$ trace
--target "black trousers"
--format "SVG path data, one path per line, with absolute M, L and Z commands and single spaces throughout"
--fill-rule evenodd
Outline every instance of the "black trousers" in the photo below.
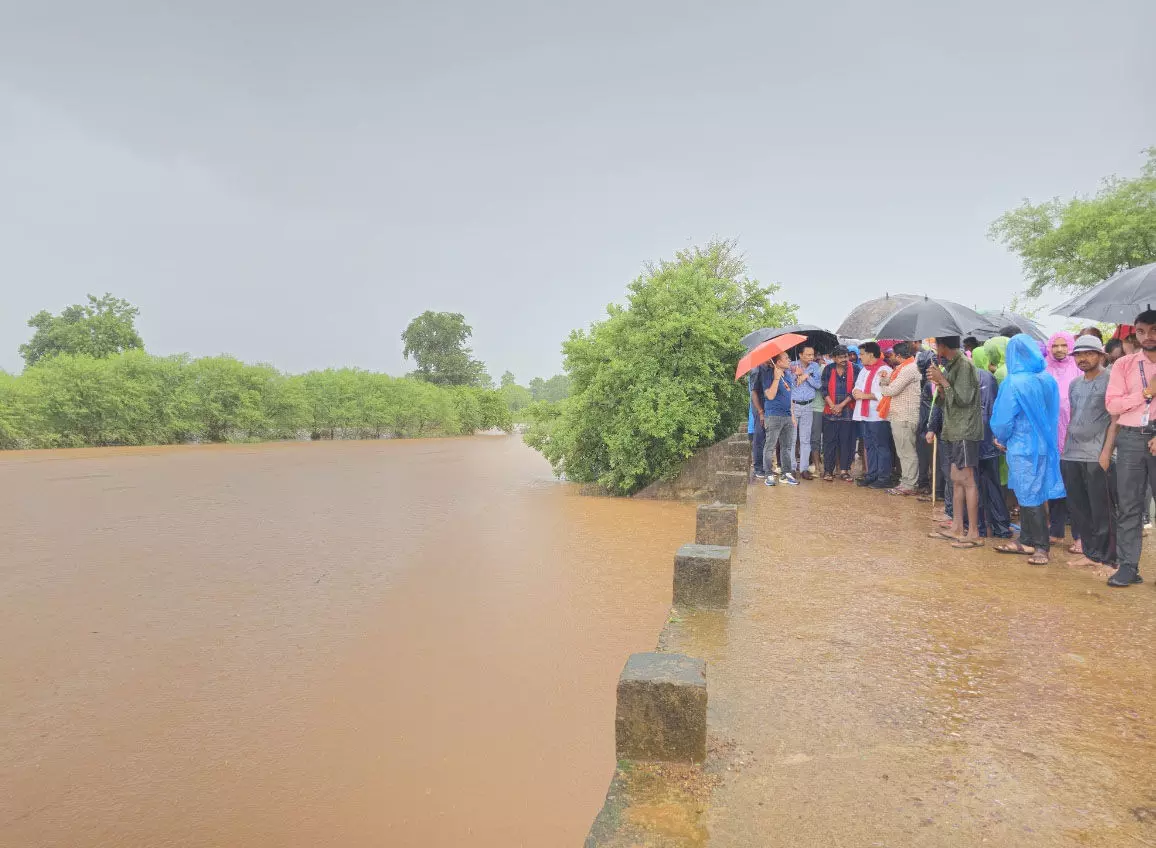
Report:
M 836 466 L 836 458 L 838 458 L 838 467 L 843 471 L 849 471 L 854 457 L 855 431 L 858 422 L 848 419 L 832 419 L 824 416 L 823 423 L 823 440 L 824 468 L 825 474 L 830 475 L 834 473 Z
M 1120 566 L 1138 568 L 1142 547 L 1142 528 L 1147 516 L 1149 498 L 1156 494 L 1156 458 L 1150 455 L 1147 445 L 1149 437 L 1144 435 L 1137 427 L 1121 426 L 1117 440 L 1117 489 L 1119 508 L 1118 518 L 1117 553 Z
M 920 488 L 930 487 L 931 471 L 932 447 L 926 443 L 923 431 L 917 432 L 916 447 L 919 465 L 917 486 Z
M 1048 500 L 1049 528 L 1052 538 L 1064 538 L 1070 516 L 1069 507 L 1066 498 Z M 1079 531 L 1074 522 L 1072 522 L 1072 536 L 1075 541 L 1080 539 Z
M 1031 507 L 1025 506 L 1021 502 L 1020 509 L 1021 532 L 1019 539 L 1021 544 L 1032 547 L 1045 553 L 1049 551 L 1050 545 L 1048 515 L 1046 504 Z
M 980 512 L 980 535 L 988 535 L 992 537 L 1011 538 L 1010 519 L 1000 482 L 999 456 L 993 458 L 980 460 L 976 473 L 979 490 Z
M 1082 541 L 1084 556 L 1101 564 L 1114 564 L 1116 559 L 1115 542 L 1116 534 L 1115 501 L 1115 468 L 1110 466 L 1109 471 L 1104 471 L 1097 462 L 1061 461 L 1061 470 L 1067 495 L 1067 508 L 1072 520 L 1073 530 Z

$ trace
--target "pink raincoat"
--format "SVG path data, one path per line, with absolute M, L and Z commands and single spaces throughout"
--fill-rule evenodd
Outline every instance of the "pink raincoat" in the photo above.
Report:
M 1059 447 L 1062 454 L 1065 442 L 1067 430 L 1071 414 L 1069 390 L 1070 383 L 1081 375 L 1072 352 L 1075 342 L 1074 335 L 1065 331 L 1054 334 L 1048 341 L 1045 358 L 1047 370 L 1057 382 L 1060 396 L 1058 431 Z M 1052 356 L 1051 347 L 1058 338 L 1067 342 L 1068 354 L 1063 360 L 1057 360 Z

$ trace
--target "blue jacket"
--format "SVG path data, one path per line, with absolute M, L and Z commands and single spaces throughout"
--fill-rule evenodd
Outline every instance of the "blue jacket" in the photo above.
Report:
M 991 432 L 1007 449 L 1008 483 L 1022 506 L 1034 507 L 1066 495 L 1061 475 L 1058 449 L 1059 391 L 1055 379 L 1046 372 L 1044 359 L 1036 342 L 1027 334 L 1018 334 L 1009 341 L 1005 352 L 1008 376 L 1000 386 L 990 422 Z

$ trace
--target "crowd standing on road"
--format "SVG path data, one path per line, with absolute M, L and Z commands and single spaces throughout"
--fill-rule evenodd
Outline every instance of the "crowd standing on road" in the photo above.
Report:
M 921 340 L 841 346 L 821 357 L 810 343 L 802 346 L 793 361 L 786 351 L 748 374 L 754 476 L 767 486 L 794 485 L 819 478 L 826 483 L 846 482 L 936 504 L 930 537 L 964 550 L 982 547 L 992 538 L 997 553 L 1024 556 L 1031 565 L 1045 566 L 1070 532 L 1069 564 L 1109 572 L 1108 585 L 1120 588 L 1140 583 L 1139 560 L 1156 481 L 1156 421 L 1151 418 L 1156 389 L 1156 310 L 1146 310 L 1135 318 L 1134 333 L 1104 342 L 1099 329 L 1089 326 L 1077 336 L 1059 332 L 1042 344 L 1010 325 L 981 345 L 975 338 L 945 337 Z

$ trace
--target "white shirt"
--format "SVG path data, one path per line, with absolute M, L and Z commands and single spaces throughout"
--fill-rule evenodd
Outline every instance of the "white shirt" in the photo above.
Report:
M 878 414 L 878 400 L 872 400 L 868 402 L 868 414 L 864 415 L 862 411 L 863 401 L 855 400 L 852 420 L 874 422 L 884 420 Z M 892 369 L 888 365 L 883 365 L 876 371 L 871 391 L 877 398 L 881 397 L 880 391 L 881 387 L 880 381 L 884 374 L 890 374 Z M 858 376 L 855 383 L 855 389 L 861 392 L 867 392 L 866 384 L 869 374 L 868 367 L 863 367 Z

